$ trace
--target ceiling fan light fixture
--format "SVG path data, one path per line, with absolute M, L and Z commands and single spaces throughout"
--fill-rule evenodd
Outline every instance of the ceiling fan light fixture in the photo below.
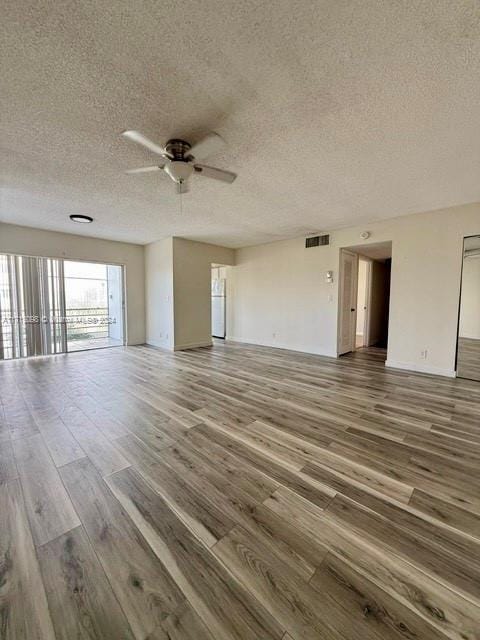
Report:
M 194 169 L 192 164 L 186 162 L 182 160 L 174 160 L 166 163 L 164 170 L 174 181 L 178 183 L 182 183 L 186 181 L 191 175 Z
M 93 218 L 89 216 L 81 214 L 73 214 L 69 216 L 71 221 L 78 223 L 84 224 L 91 223 L 93 222 Z
M 216 152 L 225 145 L 224 141 L 216 132 L 210 132 L 192 146 L 189 142 L 178 138 L 172 138 L 162 147 L 150 140 L 138 131 L 129 130 L 122 132 L 123 136 L 157 154 L 161 156 L 164 161 L 157 165 L 127 170 L 126 174 L 142 174 L 162 170 L 175 182 L 177 193 L 187 193 L 189 179 L 194 172 L 206 178 L 212 179 L 231 184 L 238 177 L 235 173 L 221 169 L 197 163 L 197 160 Z

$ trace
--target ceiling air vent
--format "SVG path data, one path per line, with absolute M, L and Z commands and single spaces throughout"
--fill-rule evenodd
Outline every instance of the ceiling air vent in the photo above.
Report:
M 329 236 L 328 234 L 326 235 L 316 236 L 308 238 L 306 238 L 305 243 L 305 248 L 309 248 L 326 245 L 329 245 Z

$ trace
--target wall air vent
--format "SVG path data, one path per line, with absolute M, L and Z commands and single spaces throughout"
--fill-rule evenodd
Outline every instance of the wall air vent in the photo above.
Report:
M 305 248 L 309 248 L 321 246 L 325 245 L 329 245 L 329 236 L 328 234 L 326 235 L 316 236 L 308 238 L 306 238 L 305 243 Z

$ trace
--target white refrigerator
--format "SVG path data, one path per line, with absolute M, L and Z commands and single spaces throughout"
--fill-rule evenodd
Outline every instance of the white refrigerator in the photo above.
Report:
M 226 334 L 226 281 L 223 277 L 219 279 L 212 279 L 212 336 L 215 337 L 224 339 Z

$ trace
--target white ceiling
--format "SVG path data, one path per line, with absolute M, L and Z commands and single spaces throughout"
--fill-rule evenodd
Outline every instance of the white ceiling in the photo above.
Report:
M 30 2 L 9 0 L 2 7 L 0 143 L 2 181 L 0 217 L 1 221 L 142 243 L 173 235 L 237 247 L 441 207 L 480 200 L 480 4 L 474 0 L 425 0 L 421 2 L 354 0 L 253 0 L 127 1 L 103 2 L 99 0 Z M 155 163 L 154 155 L 118 137 L 126 129 L 138 129 L 161 143 L 175 135 L 193 139 L 205 130 L 216 129 L 228 142 L 227 148 L 207 162 L 240 174 L 233 186 L 195 176 L 182 208 L 171 182 L 162 174 L 123 176 L 123 169 Z M 67 219 L 70 213 L 87 213 L 96 219 L 91 226 L 76 226 Z

